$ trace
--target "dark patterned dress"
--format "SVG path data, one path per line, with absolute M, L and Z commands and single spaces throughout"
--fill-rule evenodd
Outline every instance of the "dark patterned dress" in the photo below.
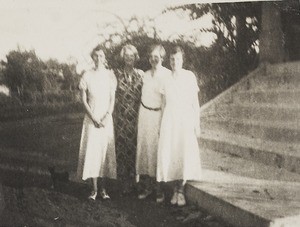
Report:
M 134 179 L 135 173 L 135 158 L 136 154 L 137 134 L 137 129 L 138 115 L 141 97 L 142 80 L 143 76 L 143 70 L 134 69 L 134 73 L 130 76 L 125 73 L 126 72 L 119 70 L 114 71 L 118 81 L 116 93 L 115 107 L 113 117 L 114 117 L 115 133 L 116 146 L 117 164 L 117 174 L 119 179 L 124 180 L 130 180 Z

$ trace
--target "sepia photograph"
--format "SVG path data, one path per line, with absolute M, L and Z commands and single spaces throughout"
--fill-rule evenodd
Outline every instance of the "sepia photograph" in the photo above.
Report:
M 69 227 L 93 226 L 108 227 L 300 227 L 300 0 L 267 1 L 225 0 L 11 0 L 0 0 L 0 227 L 50 227 L 54 226 Z

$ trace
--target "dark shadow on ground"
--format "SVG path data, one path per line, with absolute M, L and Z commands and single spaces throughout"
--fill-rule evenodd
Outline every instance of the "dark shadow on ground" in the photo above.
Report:
M 15 172 L 1 172 L 1 177 L 3 184 L 3 194 L 5 198 L 6 205 L 1 220 L 1 226 L 104 226 L 143 226 L 147 227 L 164 226 L 220 226 L 225 226 L 194 206 L 188 206 L 180 208 L 169 205 L 170 193 L 170 189 L 166 188 L 168 191 L 167 201 L 162 205 L 156 204 L 154 194 L 145 200 L 138 200 L 135 193 L 124 196 L 120 193 L 120 188 L 118 183 L 114 181 L 108 182 L 108 191 L 112 199 L 108 201 L 104 201 L 98 198 L 95 202 L 87 199 L 91 188 L 89 184 L 85 184 L 73 182 L 61 182 L 57 189 L 51 189 L 51 180 L 47 177 L 43 177 Z
M 93 202 L 87 199 L 91 189 L 91 184 L 72 182 L 72 181 L 60 183 L 55 190 L 51 188 L 52 182 L 48 171 L 49 161 L 55 160 L 62 161 L 61 168 L 68 171 L 72 171 L 76 169 L 82 122 L 81 116 L 66 116 L 29 119 L 12 122 L 0 122 L 0 182 L 2 182 L 5 207 L 0 218 L 0 226 L 138 226 L 145 227 L 168 226 L 172 227 L 181 226 L 198 226 L 217 227 L 226 226 L 223 222 L 214 218 L 202 210 L 192 205 L 181 208 L 174 207 L 169 204 L 171 193 L 170 187 L 165 187 L 167 194 L 166 202 L 160 205 L 156 203 L 154 194 L 145 200 L 138 200 L 136 192 L 123 197 L 118 182 L 110 181 L 107 188 L 111 198 L 110 202 L 99 199 Z

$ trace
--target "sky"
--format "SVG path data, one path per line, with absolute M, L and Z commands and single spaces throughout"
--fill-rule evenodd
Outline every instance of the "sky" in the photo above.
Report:
M 185 33 L 190 31 L 195 27 L 211 27 L 212 16 L 206 16 L 200 21 L 192 23 L 188 23 L 188 18 L 182 16 L 174 13 L 162 16 L 161 11 L 167 6 L 173 6 L 182 4 L 212 2 L 212 0 L 203 1 L 187 0 L 0 0 L 0 60 L 5 60 L 7 52 L 19 48 L 22 50 L 29 50 L 34 49 L 37 55 L 44 60 L 51 58 L 55 58 L 61 61 L 77 62 L 84 69 L 87 63 L 87 57 L 92 48 L 97 45 L 100 30 L 105 29 L 106 22 L 121 24 L 121 20 L 125 20 L 131 18 L 132 16 L 156 18 L 155 23 L 159 29 L 163 31 L 166 37 L 171 34 L 176 33 Z M 213 36 L 204 34 L 202 39 L 204 45 L 209 46 L 213 41 Z M 231 0 L 225 1 L 219 0 L 219 2 L 227 2 Z

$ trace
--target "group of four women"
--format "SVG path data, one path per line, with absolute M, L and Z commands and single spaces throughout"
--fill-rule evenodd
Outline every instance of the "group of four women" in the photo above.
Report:
M 117 178 L 117 166 L 118 168 L 118 175 L 123 183 L 123 188 L 126 192 L 130 187 L 128 183 L 135 177 L 137 181 L 144 180 L 145 186 L 138 196 L 139 200 L 149 196 L 156 188 L 156 199 L 158 203 L 165 201 L 165 195 L 161 186 L 161 182 L 175 182 L 174 191 L 171 202 L 180 206 L 185 205 L 184 186 L 187 180 L 200 180 L 201 174 L 200 156 L 197 139 L 200 132 L 200 123 L 197 80 L 192 72 L 182 68 L 184 56 L 183 49 L 176 45 L 170 52 L 170 70 L 161 65 L 166 54 L 162 45 L 154 45 L 150 47 L 149 58 L 151 69 L 145 72 L 134 67 L 139 58 L 137 50 L 134 46 L 128 44 L 123 47 L 120 55 L 124 62 L 123 70 L 117 69 L 114 73 L 106 68 L 106 62 L 104 50 L 100 49 L 94 49 L 91 55 L 96 67 L 83 75 L 79 86 L 86 113 L 83 124 L 77 173 L 84 180 L 92 177 L 93 183 L 93 190 L 89 198 L 95 200 L 98 194 L 97 181 L 99 177 L 102 181 L 100 195 L 103 199 L 109 198 L 104 186 L 103 178 Z

